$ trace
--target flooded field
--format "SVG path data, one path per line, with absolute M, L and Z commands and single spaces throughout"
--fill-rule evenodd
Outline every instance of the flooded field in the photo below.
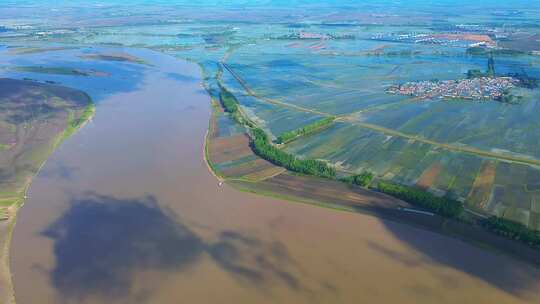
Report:
M 352 41 L 334 40 L 305 40 L 277 39 L 235 48 L 226 59 L 227 68 L 221 76 L 222 83 L 234 94 L 251 119 L 276 137 L 283 133 L 311 123 L 322 115 L 337 115 L 341 122 L 313 136 L 302 138 L 285 146 L 288 152 L 306 158 L 321 159 L 349 172 L 373 171 L 379 178 L 407 185 L 419 185 L 432 192 L 451 195 L 476 211 L 508 218 L 536 229 L 540 222 L 537 212 L 538 192 L 526 190 L 539 183 L 538 140 L 534 139 L 538 132 L 537 113 L 539 92 L 537 88 L 524 90 L 523 103 L 511 105 L 491 100 L 487 102 L 473 102 L 456 99 L 446 100 L 435 98 L 420 100 L 412 96 L 387 94 L 386 90 L 394 84 L 406 82 L 465 78 L 468 70 L 485 70 L 488 58 L 469 54 L 466 47 L 455 47 L 380 41 L 358 38 Z M 500 55 L 496 57 L 497 69 L 501 76 L 526 69 L 530 75 L 540 75 L 537 67 L 531 64 L 538 56 L 522 55 L 518 56 Z M 480 168 L 491 159 L 499 159 L 493 170 L 497 178 L 483 187 L 489 195 L 479 196 L 472 194 L 479 191 L 475 178 L 483 173 Z M 358 29 L 359 37 L 369 36 L 372 30 Z M 323 49 L 312 49 L 320 43 L 326 44 Z M 431 180 L 427 184 L 421 179 L 427 177 Z M 500 188 L 501 196 L 492 190 Z M 438 170 L 432 171 L 434 165 L 438 166 Z
M 200 85 L 201 78 L 198 66 L 156 52 L 137 50 L 125 51 L 147 63 L 142 69 L 136 62 L 102 62 L 99 69 L 110 73 L 113 81 L 124 82 L 121 91 L 111 92 L 101 79 L 62 81 L 87 91 L 97 101 L 97 113 L 93 121 L 63 144 L 53 155 L 33 182 L 27 200 L 18 217 L 11 252 L 16 299 L 18 304 L 79 303 L 330 303 L 381 302 L 418 303 L 533 303 L 540 301 L 540 270 L 507 257 L 477 248 L 460 241 L 398 223 L 380 220 L 373 217 L 281 201 L 240 192 L 226 185 L 220 187 L 203 160 L 204 139 L 210 116 L 210 98 Z M 127 70 L 137 71 L 131 76 L 115 77 Z

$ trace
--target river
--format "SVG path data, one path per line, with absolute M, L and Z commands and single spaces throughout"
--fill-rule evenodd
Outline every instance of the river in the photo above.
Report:
M 154 66 L 146 70 L 143 81 L 132 90 L 105 97 L 99 101 L 95 118 L 56 151 L 33 181 L 27 201 L 19 214 L 12 245 L 11 263 L 17 302 L 21 304 L 78 303 L 421 303 L 540 303 L 540 270 L 509 258 L 482 250 L 460 241 L 398 223 L 384 221 L 369 216 L 331 210 L 243 193 L 225 185 L 221 186 L 208 170 L 203 158 L 203 145 L 210 114 L 210 99 L 200 84 L 201 78 L 198 66 L 159 53 L 141 52 L 142 57 Z

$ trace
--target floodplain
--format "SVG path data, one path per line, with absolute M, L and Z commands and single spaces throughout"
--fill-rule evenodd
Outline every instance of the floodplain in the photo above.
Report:
M 539 299 L 538 250 L 523 242 L 502 237 L 469 223 L 492 216 L 517 223 L 531 235 L 540 229 L 540 151 L 538 129 L 540 63 L 537 38 L 540 10 L 521 1 L 511 5 L 469 4 L 437 6 L 369 3 L 354 4 L 354 9 L 326 4 L 279 8 L 255 3 L 244 10 L 195 4 L 127 6 L 119 1 L 101 5 L 59 5 L 49 11 L 29 0 L 24 8 L 0 7 L 0 76 L 28 83 L 61 87 L 84 93 L 96 102 L 97 117 L 57 148 L 33 182 L 15 227 L 11 258 L 14 289 L 0 290 L 0 295 L 20 303 L 166 303 L 183 299 L 198 303 L 271 303 L 400 302 L 409 303 L 449 303 L 473 301 L 480 303 L 536 303 Z M 494 99 L 445 98 L 390 94 L 388 89 L 405 84 L 478 83 L 474 78 L 486 77 L 489 86 L 495 77 L 516 79 Z M 465 212 L 457 219 L 447 219 L 429 210 L 373 190 L 382 181 L 464 204 Z M 287 170 L 275 161 L 263 159 L 256 153 L 254 130 L 263 132 L 273 153 L 328 169 L 332 178 L 319 178 Z M 341 181 L 369 172 L 374 178 L 364 188 Z M 236 102 L 234 115 L 222 101 L 224 92 Z M 327 119 L 331 122 L 304 134 L 302 130 Z M 2 156 L 9 147 L 9 140 L 0 146 Z M 10 217 L 11 210 L 0 212 L 0 219 Z M 293 140 L 279 141 L 288 134 L 297 134 Z M 2 232 L 0 241 L 10 242 Z

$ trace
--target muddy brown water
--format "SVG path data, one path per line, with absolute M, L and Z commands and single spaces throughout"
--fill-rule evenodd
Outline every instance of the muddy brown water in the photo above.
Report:
M 32 184 L 28 199 L 19 214 L 11 250 L 16 299 L 19 304 L 76 303 L 510 303 L 540 303 L 540 272 L 536 268 L 441 235 L 364 215 L 342 212 L 243 193 L 225 185 L 220 187 L 203 160 L 203 144 L 210 113 L 210 99 L 200 87 L 200 71 L 196 65 L 153 53 L 147 60 L 155 65 L 146 74 L 144 83 L 132 92 L 114 95 L 99 103 L 95 119 L 60 147 L 52 156 Z M 187 76 L 173 78 L 167 75 L 172 72 Z

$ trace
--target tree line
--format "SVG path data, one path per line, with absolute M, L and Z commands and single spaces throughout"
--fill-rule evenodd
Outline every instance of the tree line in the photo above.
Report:
M 270 143 L 268 136 L 264 130 L 257 128 L 247 119 L 243 117 L 239 110 L 239 105 L 235 96 L 223 87 L 221 87 L 220 94 L 220 101 L 225 111 L 231 114 L 234 119 L 239 123 L 251 129 L 252 139 L 250 145 L 255 154 L 268 161 L 294 172 L 328 178 L 334 178 L 336 174 L 336 170 L 326 163 L 322 161 L 310 159 L 299 159 L 293 155 L 279 149 Z
M 370 184 L 374 177 L 373 173 L 369 172 L 363 172 L 360 174 L 354 175 L 342 178 L 341 181 L 346 183 L 351 184 L 357 185 L 362 187 L 366 187 Z
M 429 192 L 415 188 L 381 181 L 377 184 L 377 189 L 382 192 L 403 200 L 414 205 L 424 208 L 445 217 L 456 218 L 463 212 L 464 208 L 462 203 L 448 197 L 439 197 Z
M 245 126 L 250 127 L 254 127 L 254 124 L 248 119 L 244 117 L 240 112 L 239 108 L 239 104 L 235 96 L 223 87 L 220 85 L 219 99 L 222 106 L 225 111 L 231 114 L 232 118 L 238 123 Z
M 516 240 L 524 242 L 530 246 L 540 248 L 540 232 L 530 229 L 524 225 L 520 223 L 510 220 L 494 216 L 482 221 L 483 226 L 484 226 L 489 230 L 499 235 Z
M 278 136 L 277 141 L 278 144 L 284 144 L 289 142 L 301 136 L 309 135 L 327 127 L 334 122 L 335 118 L 334 116 L 330 116 L 332 117 L 327 117 L 292 131 L 285 132 Z
M 439 197 L 426 191 L 412 187 L 405 186 L 382 181 L 377 184 L 377 190 L 403 200 L 417 206 L 424 208 L 444 217 L 457 218 L 463 213 L 464 209 L 463 203 L 448 197 Z M 478 223 L 490 231 L 501 236 L 511 239 L 523 242 L 532 247 L 540 248 L 540 231 L 533 230 L 522 224 L 514 221 L 496 216 L 492 216 L 488 218 L 479 220 Z
M 286 168 L 291 171 L 309 175 L 311 175 L 328 178 L 334 178 L 336 174 L 336 170 L 323 161 L 309 159 L 300 159 L 291 154 L 288 153 L 277 148 L 271 144 L 265 131 L 259 128 L 252 128 L 252 134 L 253 138 L 251 144 L 253 150 L 258 156 L 275 164 Z
M 223 88 L 221 88 L 219 98 L 220 96 L 220 101 L 225 111 L 229 113 L 236 113 L 238 110 L 238 103 L 234 95 L 227 90 Z

